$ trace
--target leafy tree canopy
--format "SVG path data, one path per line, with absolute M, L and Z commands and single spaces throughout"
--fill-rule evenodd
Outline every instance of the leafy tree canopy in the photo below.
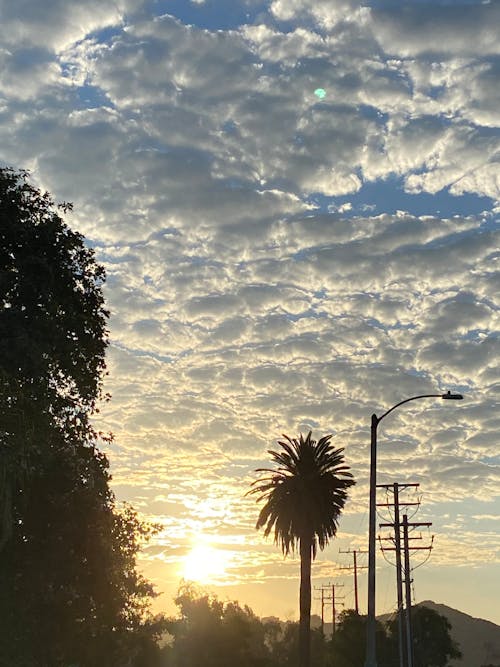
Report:
M 66 667 L 71 664 L 85 667 L 122 665 L 125 656 L 139 666 L 141 657 L 155 646 L 154 639 L 161 631 L 161 621 L 148 617 L 147 608 L 153 587 L 136 571 L 136 556 L 143 540 L 150 536 L 152 528 L 143 524 L 131 508 L 118 509 L 109 485 L 108 460 L 96 447 L 97 435 L 89 422 L 101 395 L 107 342 L 106 317 L 102 288 L 105 274 L 81 235 L 69 229 L 58 213 L 70 210 L 70 205 L 55 206 L 50 196 L 29 184 L 27 173 L 1 168 L 0 173 L 0 619 L 0 667 Z
M 181 588 L 175 601 L 179 610 L 178 615 L 167 620 L 168 638 L 162 651 L 161 664 L 170 667 L 196 667 L 203 665 L 222 667 L 237 665 L 248 667 L 298 667 L 299 624 L 295 622 L 283 622 L 275 618 L 260 619 L 247 607 L 242 607 L 236 602 L 223 602 L 216 597 L 188 584 Z M 311 667 L 363 667 L 365 662 L 366 630 L 366 616 L 357 614 L 354 610 L 346 610 L 339 615 L 335 632 L 331 638 L 323 636 L 319 628 L 312 631 Z M 450 639 L 449 626 L 443 617 L 427 608 L 419 606 L 414 608 L 412 616 L 415 627 L 415 667 L 433 667 L 444 665 L 461 654 Z M 376 622 L 378 663 L 387 667 L 398 667 L 397 620 L 391 619 L 388 623 Z M 426 652 L 419 650 L 419 644 L 426 645 Z
M 85 245 L 82 235 L 71 230 L 63 221 L 57 210 L 72 209 L 67 203 L 56 207 L 48 192 L 43 194 L 28 182 L 28 173 L 0 168 L 0 306 L 2 313 L 0 334 L 0 360 L 4 382 L 9 381 L 20 390 L 24 389 L 32 395 L 36 391 L 45 391 L 55 403 L 54 407 L 93 408 L 100 392 L 106 344 L 106 312 L 101 287 L 105 278 L 104 268 L 96 263 L 93 251 Z M 17 396 L 14 391 L 9 398 L 13 402 Z
M 446 617 L 431 609 L 422 605 L 416 605 L 411 611 L 413 634 L 413 652 L 415 665 L 419 667 L 446 667 L 450 659 L 461 658 L 461 653 L 457 644 L 452 640 L 450 632 L 451 626 Z M 389 624 L 389 631 L 397 638 L 397 620 L 392 620 Z
M 419 667 L 446 667 L 449 660 L 460 657 L 460 652 L 450 636 L 451 627 L 446 618 L 426 606 L 419 605 L 412 608 L 413 642 L 414 664 Z M 354 610 L 347 610 L 340 615 L 338 628 L 331 642 L 331 658 L 335 667 L 363 667 L 365 660 L 366 616 L 358 615 Z M 393 618 L 385 624 L 377 621 L 377 658 L 379 664 L 396 667 L 399 663 L 398 634 L 398 618 Z
M 366 648 L 366 616 L 360 615 L 353 610 L 346 610 L 341 613 L 336 631 L 331 640 L 329 652 L 336 667 L 361 667 L 365 664 Z M 392 646 L 382 623 L 377 622 L 376 627 L 377 654 L 379 665 L 392 665 Z
M 0 548 L 7 538 L 11 525 L 11 508 L 14 479 L 19 486 L 39 464 L 38 458 L 52 443 L 56 430 L 58 443 L 91 442 L 96 437 L 89 424 L 89 419 L 101 394 L 107 342 L 106 320 L 107 316 L 101 287 L 105 278 L 104 270 L 95 260 L 93 251 L 85 246 L 83 237 L 65 224 L 59 214 L 72 208 L 66 203 L 57 208 L 48 193 L 42 193 L 28 182 L 28 172 L 0 168 L 0 445 L 2 453 L 0 465 Z
M 273 631 L 273 625 L 268 629 L 247 606 L 242 607 L 236 602 L 222 602 L 217 597 L 201 593 L 194 586 L 186 585 L 181 588 L 175 601 L 180 613 L 179 618 L 170 618 L 167 623 L 167 630 L 174 639 L 167 651 L 167 665 L 174 667 L 197 667 L 201 665 L 208 667 L 267 667 L 271 665 L 267 638 Z

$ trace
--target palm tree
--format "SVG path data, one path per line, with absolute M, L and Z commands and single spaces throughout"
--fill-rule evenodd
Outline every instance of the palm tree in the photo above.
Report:
M 249 494 L 258 494 L 257 502 L 265 501 L 256 524 L 257 529 L 263 528 L 266 537 L 274 530 L 274 540 L 281 548 L 285 556 L 298 550 L 301 562 L 300 583 L 299 667 L 309 667 L 310 657 L 311 564 L 316 555 L 318 545 L 321 551 L 336 534 L 339 517 L 347 499 L 347 490 L 355 483 L 348 466 L 344 465 L 343 449 L 336 449 L 330 444 L 331 435 L 322 437 L 318 442 L 313 441 L 310 431 L 304 440 L 302 433 L 297 440 L 284 435 L 285 441 L 278 441 L 282 451 L 268 450 L 274 463 L 278 465 L 276 469 L 260 468 L 256 472 L 272 473 L 255 481 Z

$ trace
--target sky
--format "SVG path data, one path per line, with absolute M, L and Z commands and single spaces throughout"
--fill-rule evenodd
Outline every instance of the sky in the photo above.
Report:
M 370 417 L 411 396 L 449 390 L 463 392 L 464 401 L 418 400 L 397 410 L 379 425 L 378 483 L 419 483 L 404 497 L 422 504 L 406 508 L 412 521 L 433 522 L 418 545 L 433 543 L 433 553 L 413 552 L 414 600 L 431 599 L 500 624 L 500 520 L 498 264 L 500 57 L 500 3 L 495 1 L 293 0 L 0 0 L 0 163 L 31 170 L 34 181 L 60 201 L 73 201 L 74 211 L 66 222 L 83 233 L 107 271 L 106 300 L 111 312 L 106 390 L 113 394 L 94 424 L 115 434 L 114 443 L 106 445 L 117 499 L 129 502 L 162 529 L 141 554 L 140 566 L 161 592 L 154 609 L 174 613 L 173 599 L 182 579 L 193 579 L 222 598 L 249 604 L 258 615 L 297 619 L 299 565 L 254 529 L 259 507 L 245 494 L 282 434 L 332 434 L 332 445 L 343 448 L 356 482 L 339 524 L 337 538 L 316 558 L 312 585 L 337 584 L 338 606 L 354 607 L 351 551 L 367 549 Z M 377 613 L 390 612 L 396 605 L 395 572 L 390 553 L 377 554 Z M 359 570 L 360 611 L 366 611 L 366 569 Z M 391 521 L 387 510 L 380 507 L 380 521 Z

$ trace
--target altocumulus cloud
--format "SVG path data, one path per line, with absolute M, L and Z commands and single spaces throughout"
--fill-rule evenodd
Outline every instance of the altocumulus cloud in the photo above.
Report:
M 2 162 L 32 169 L 37 180 L 57 197 L 75 202 L 74 223 L 95 247 L 109 274 L 105 293 L 112 312 L 109 389 L 115 398 L 103 411 L 100 427 L 114 430 L 117 439 L 110 452 L 117 492 L 163 522 L 165 531 L 148 552 L 148 563 L 162 562 L 168 574 L 156 574 L 164 590 L 176 585 L 175 563 L 186 554 L 193 534 L 206 533 L 234 552 L 230 580 L 262 581 L 296 572 L 254 534 L 255 505 L 242 495 L 271 442 L 283 431 L 333 432 L 336 445 L 343 446 L 358 482 L 346 518 L 349 537 L 361 544 L 366 493 L 368 415 L 407 396 L 452 387 L 464 392 L 468 400 L 462 406 L 419 406 L 395 414 L 380 434 L 387 442 L 380 459 L 380 480 L 417 479 L 437 513 L 441 501 L 461 503 L 473 494 L 479 503 L 470 514 L 489 516 L 498 494 L 498 309 L 497 226 L 499 181 L 498 74 L 497 3 L 412 5 L 384 10 L 380 2 L 280 0 L 240 3 L 252 20 L 223 30 L 208 29 L 169 13 L 169 3 L 46 1 L 25 0 L 22 12 L 6 0 L 1 6 L 0 146 Z M 462 506 L 458 553 L 476 565 L 490 561 L 498 542 L 485 526 L 483 544 L 471 550 L 472 541 L 483 529 Z M 379 204 L 377 187 L 428 206 L 426 215 Z M 320 100 L 314 93 L 320 86 L 327 94 Z

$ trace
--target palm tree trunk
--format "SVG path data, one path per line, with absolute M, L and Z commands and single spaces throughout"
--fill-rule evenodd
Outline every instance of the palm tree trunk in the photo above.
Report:
M 311 637 L 310 624 L 311 602 L 311 573 L 312 551 L 312 543 L 310 538 L 300 538 L 300 545 L 301 572 L 300 583 L 300 595 L 299 602 L 300 612 L 299 635 L 299 667 L 310 667 L 310 651 Z

